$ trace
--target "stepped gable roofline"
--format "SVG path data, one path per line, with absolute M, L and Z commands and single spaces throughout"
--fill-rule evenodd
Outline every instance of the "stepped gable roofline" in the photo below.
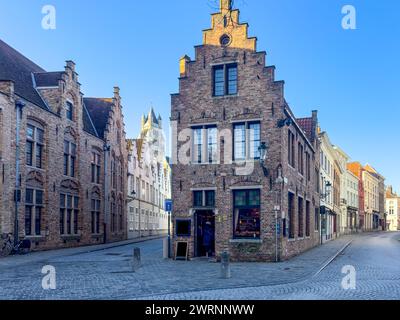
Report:
M 84 103 L 87 109 L 93 124 L 98 135 L 101 139 L 105 139 L 105 132 L 107 129 L 108 121 L 114 105 L 114 102 L 112 98 L 83 98 Z

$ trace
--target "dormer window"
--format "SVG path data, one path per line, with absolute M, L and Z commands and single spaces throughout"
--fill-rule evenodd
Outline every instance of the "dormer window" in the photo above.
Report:
M 71 121 L 73 121 L 74 109 L 73 104 L 71 102 L 67 101 L 66 104 L 66 118 Z
M 213 96 L 218 97 L 229 95 L 237 95 L 237 78 L 238 80 L 237 64 L 228 64 L 226 65 L 221 65 L 213 67 L 213 82 L 214 86 L 213 91 Z

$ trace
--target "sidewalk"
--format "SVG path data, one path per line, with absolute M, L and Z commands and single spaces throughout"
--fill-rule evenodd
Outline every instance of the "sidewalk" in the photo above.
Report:
M 89 247 L 34 253 L 27 256 L 13 256 L 0 261 L 0 299 L 37 299 L 41 300 L 76 299 L 80 300 L 139 299 L 147 297 L 163 297 L 164 295 L 224 289 L 230 289 L 271 286 L 283 284 L 290 284 L 309 279 L 314 275 L 335 256 L 353 239 L 361 239 L 363 235 L 345 236 L 321 246 L 315 248 L 291 260 L 279 263 L 231 263 L 232 279 L 221 279 L 220 274 L 221 265 L 217 263 L 211 263 L 202 259 L 189 262 L 168 260 L 162 259 L 162 239 L 147 241 L 149 239 L 141 239 L 140 243 L 132 245 L 133 241 Z M 41 270 L 44 265 L 53 265 L 57 271 L 57 290 L 46 291 L 41 288 L 42 277 Z M 133 245 L 141 248 L 142 267 L 134 273 L 131 265 Z M 340 273 L 341 269 L 336 270 Z
M 132 239 L 116 242 L 96 245 L 62 249 L 43 251 L 32 252 L 26 255 L 14 255 L 2 258 L 0 258 L 0 268 L 5 267 L 22 265 L 28 263 L 36 263 L 42 261 L 69 256 L 82 254 L 105 250 L 129 245 L 149 241 L 166 237 L 165 235 L 159 235 L 153 236 L 143 237 L 139 239 Z

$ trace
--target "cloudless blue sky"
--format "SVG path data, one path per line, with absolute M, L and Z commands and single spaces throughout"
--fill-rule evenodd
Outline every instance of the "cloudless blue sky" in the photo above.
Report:
M 322 128 L 328 132 L 332 142 L 338 145 L 355 160 L 370 163 L 387 178 L 387 182 L 400 191 L 400 133 L 399 128 L 400 108 L 398 94 L 400 90 L 400 24 L 399 20 L 400 0 L 236 0 L 236 6 L 241 9 L 241 20 L 250 24 L 249 35 L 258 37 L 258 49 L 267 51 L 267 64 L 276 66 L 277 79 L 286 81 L 285 93 L 287 100 L 298 117 L 306 116 L 314 109 L 318 109 Z M 194 46 L 202 43 L 202 30 L 210 27 L 210 15 L 218 5 L 217 0 L 156 0 L 152 1 L 126 0 L 103 1 L 89 0 L 0 0 L 0 38 L 12 46 L 48 71 L 63 70 L 65 60 L 75 60 L 85 96 L 107 97 L 112 95 L 114 84 L 120 86 L 124 105 L 126 128 L 129 137 L 136 137 L 139 131 L 140 116 L 149 110 L 151 104 L 161 114 L 165 122 L 169 120 L 170 104 L 170 94 L 178 91 L 179 59 L 184 53 L 194 57 Z M 48 4 L 55 5 L 57 12 L 57 30 L 48 31 L 41 29 L 42 7 Z M 357 30 L 343 30 L 341 26 L 341 8 L 347 4 L 354 5 L 357 11 Z

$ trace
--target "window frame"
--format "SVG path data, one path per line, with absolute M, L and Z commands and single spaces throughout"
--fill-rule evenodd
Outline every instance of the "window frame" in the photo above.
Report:
M 262 137 L 262 126 L 261 121 L 245 121 L 243 122 L 237 122 L 233 123 L 233 127 L 232 148 L 233 148 L 232 159 L 234 162 L 255 161 L 260 160 L 262 154 L 258 154 L 258 156 L 255 156 L 256 153 L 259 153 L 258 149 L 261 145 Z M 238 130 L 237 127 L 244 127 L 244 140 L 236 141 L 236 134 Z M 244 157 L 240 156 L 239 158 L 236 153 L 237 149 L 237 143 L 244 144 Z M 252 131 L 251 126 L 258 125 L 259 129 L 259 139 L 252 138 Z M 258 142 L 258 147 L 256 148 L 255 142 Z M 241 135 L 243 131 L 241 129 Z
M 41 236 L 42 219 L 44 208 L 44 190 L 40 189 L 27 187 L 25 191 L 25 217 L 24 215 L 25 222 L 25 236 L 29 237 L 36 236 Z M 32 201 L 28 201 L 28 191 L 32 193 Z M 41 201 L 38 201 L 38 193 L 41 193 Z M 29 207 L 29 218 L 27 222 L 27 210 Z M 29 229 L 27 227 L 29 221 Z M 27 228 L 29 231 L 27 233 Z
M 212 96 L 217 98 L 221 97 L 232 96 L 238 96 L 238 65 L 237 61 L 232 63 L 222 64 L 216 65 L 212 67 Z M 230 80 L 230 73 L 232 70 L 236 70 L 235 78 Z M 217 82 L 217 71 L 222 72 L 222 80 L 219 80 L 220 76 L 219 74 Z M 219 91 L 221 90 L 220 86 L 217 91 L 217 84 L 222 85 L 223 92 Z M 235 90 L 231 91 L 231 84 L 234 85 L 234 89 Z
M 27 166 L 39 169 L 43 169 L 44 165 L 43 164 L 43 159 L 45 143 L 45 130 L 37 125 L 33 124 L 28 121 L 27 125 L 26 134 L 26 144 L 25 151 L 26 155 L 25 158 Z M 32 136 L 28 135 L 28 129 L 32 129 Z M 28 158 L 28 145 L 30 145 L 29 159 Z M 38 157 L 38 150 L 41 153 Z
M 233 239 L 236 240 L 247 240 L 245 239 L 260 240 L 261 238 L 261 202 L 262 204 L 261 197 L 261 189 L 239 189 L 237 190 L 233 190 L 232 194 L 233 214 L 233 218 L 232 222 L 233 226 Z M 252 210 L 258 210 L 258 222 L 254 222 L 255 225 L 254 229 L 258 228 L 260 230 L 252 231 L 245 231 L 249 233 L 253 232 L 253 237 L 247 236 L 242 236 L 238 235 L 237 228 L 237 223 L 239 223 L 240 215 L 240 210 L 248 210 L 249 212 Z M 238 193 L 244 193 L 245 197 L 245 201 L 244 205 L 237 205 L 236 198 Z M 250 194 L 253 192 L 257 192 L 258 204 L 251 204 L 250 199 L 251 199 Z M 251 216 L 249 214 L 247 219 L 251 220 Z M 236 217 L 238 214 L 238 220 L 236 223 Z M 236 210 L 239 210 L 237 214 L 236 215 Z M 256 220 L 257 218 L 253 219 Z
M 64 192 L 60 192 L 60 200 L 59 204 L 60 208 L 59 223 L 59 230 L 61 236 L 79 236 L 79 224 L 80 208 L 79 210 L 80 200 L 81 200 L 77 194 L 75 194 Z M 64 198 L 64 201 L 61 199 Z

